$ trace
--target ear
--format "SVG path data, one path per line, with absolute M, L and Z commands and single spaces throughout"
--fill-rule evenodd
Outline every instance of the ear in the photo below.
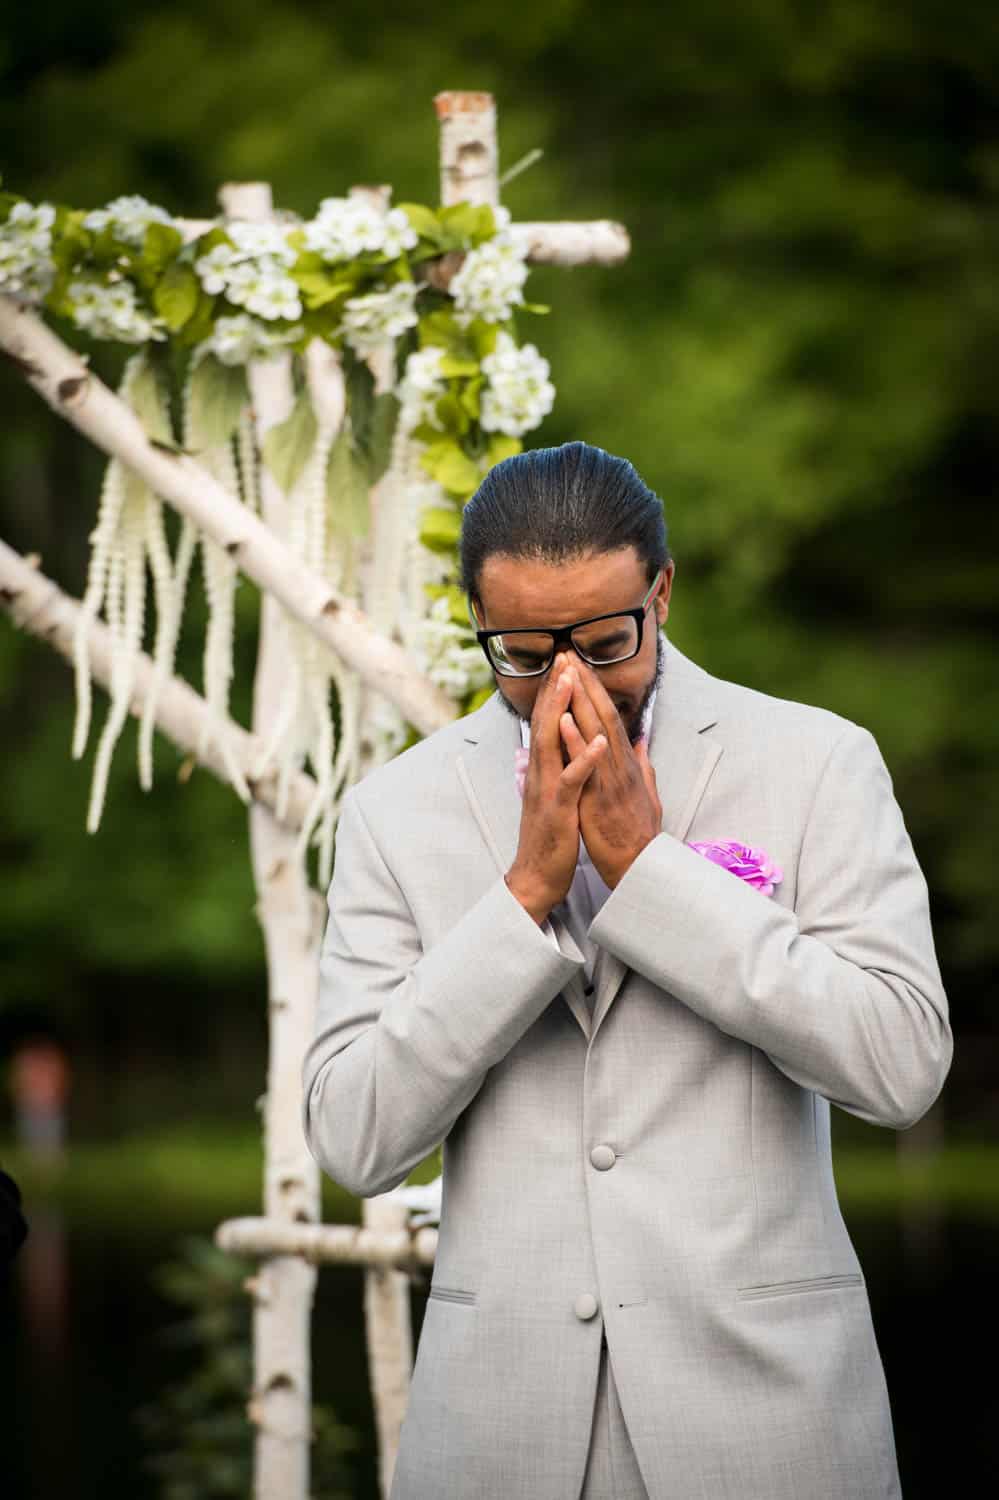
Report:
M 664 570 L 659 590 L 653 601 L 658 623 L 660 627 L 664 625 L 668 617 L 673 579 L 675 574 L 675 561 L 671 559 Z

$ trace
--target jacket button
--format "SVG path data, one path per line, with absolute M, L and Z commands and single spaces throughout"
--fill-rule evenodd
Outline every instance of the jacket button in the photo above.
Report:
M 598 1170 L 603 1171 L 609 1170 L 614 1164 L 616 1160 L 616 1153 L 609 1145 L 600 1144 L 593 1147 L 590 1153 L 590 1160 L 593 1167 Z
M 598 1310 L 598 1301 L 591 1293 L 584 1293 L 577 1297 L 574 1304 L 575 1315 L 582 1321 L 587 1321 L 593 1318 Z

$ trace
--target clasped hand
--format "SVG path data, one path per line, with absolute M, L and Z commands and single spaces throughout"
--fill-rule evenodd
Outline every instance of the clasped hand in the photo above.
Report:
M 612 889 L 646 845 L 661 831 L 662 812 L 654 774 L 644 743 L 632 747 L 620 716 L 595 672 L 584 663 L 559 653 L 537 697 L 531 721 L 531 743 L 517 856 L 506 878 L 511 890 L 539 924 L 568 893 L 577 866 L 580 835 L 597 871 Z

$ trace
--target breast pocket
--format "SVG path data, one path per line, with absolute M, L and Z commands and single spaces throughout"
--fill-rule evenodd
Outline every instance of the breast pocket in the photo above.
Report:
M 473 1291 L 432 1284 L 429 1293 L 429 1299 L 457 1304 L 474 1305 L 477 1300 L 477 1294 Z
M 818 1291 L 863 1285 L 863 1276 L 859 1273 L 844 1273 L 812 1278 L 795 1280 L 772 1284 L 742 1287 L 737 1289 L 737 1295 L 740 1300 L 757 1300 L 765 1298 L 800 1295 Z

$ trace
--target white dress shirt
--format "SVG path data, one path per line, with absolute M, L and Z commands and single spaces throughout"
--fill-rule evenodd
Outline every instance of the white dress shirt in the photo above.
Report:
M 597 951 L 596 946 L 587 936 L 589 927 L 611 892 L 592 862 L 581 836 L 576 871 L 566 898 L 553 910 L 565 924 L 584 957 L 584 965 L 588 987 L 592 984 Z M 643 716 L 643 734 L 649 739 L 656 694 L 654 690 Z M 528 749 L 530 744 L 530 721 L 521 720 L 522 745 Z M 546 920 L 542 927 L 557 947 L 557 940 L 550 922 Z

